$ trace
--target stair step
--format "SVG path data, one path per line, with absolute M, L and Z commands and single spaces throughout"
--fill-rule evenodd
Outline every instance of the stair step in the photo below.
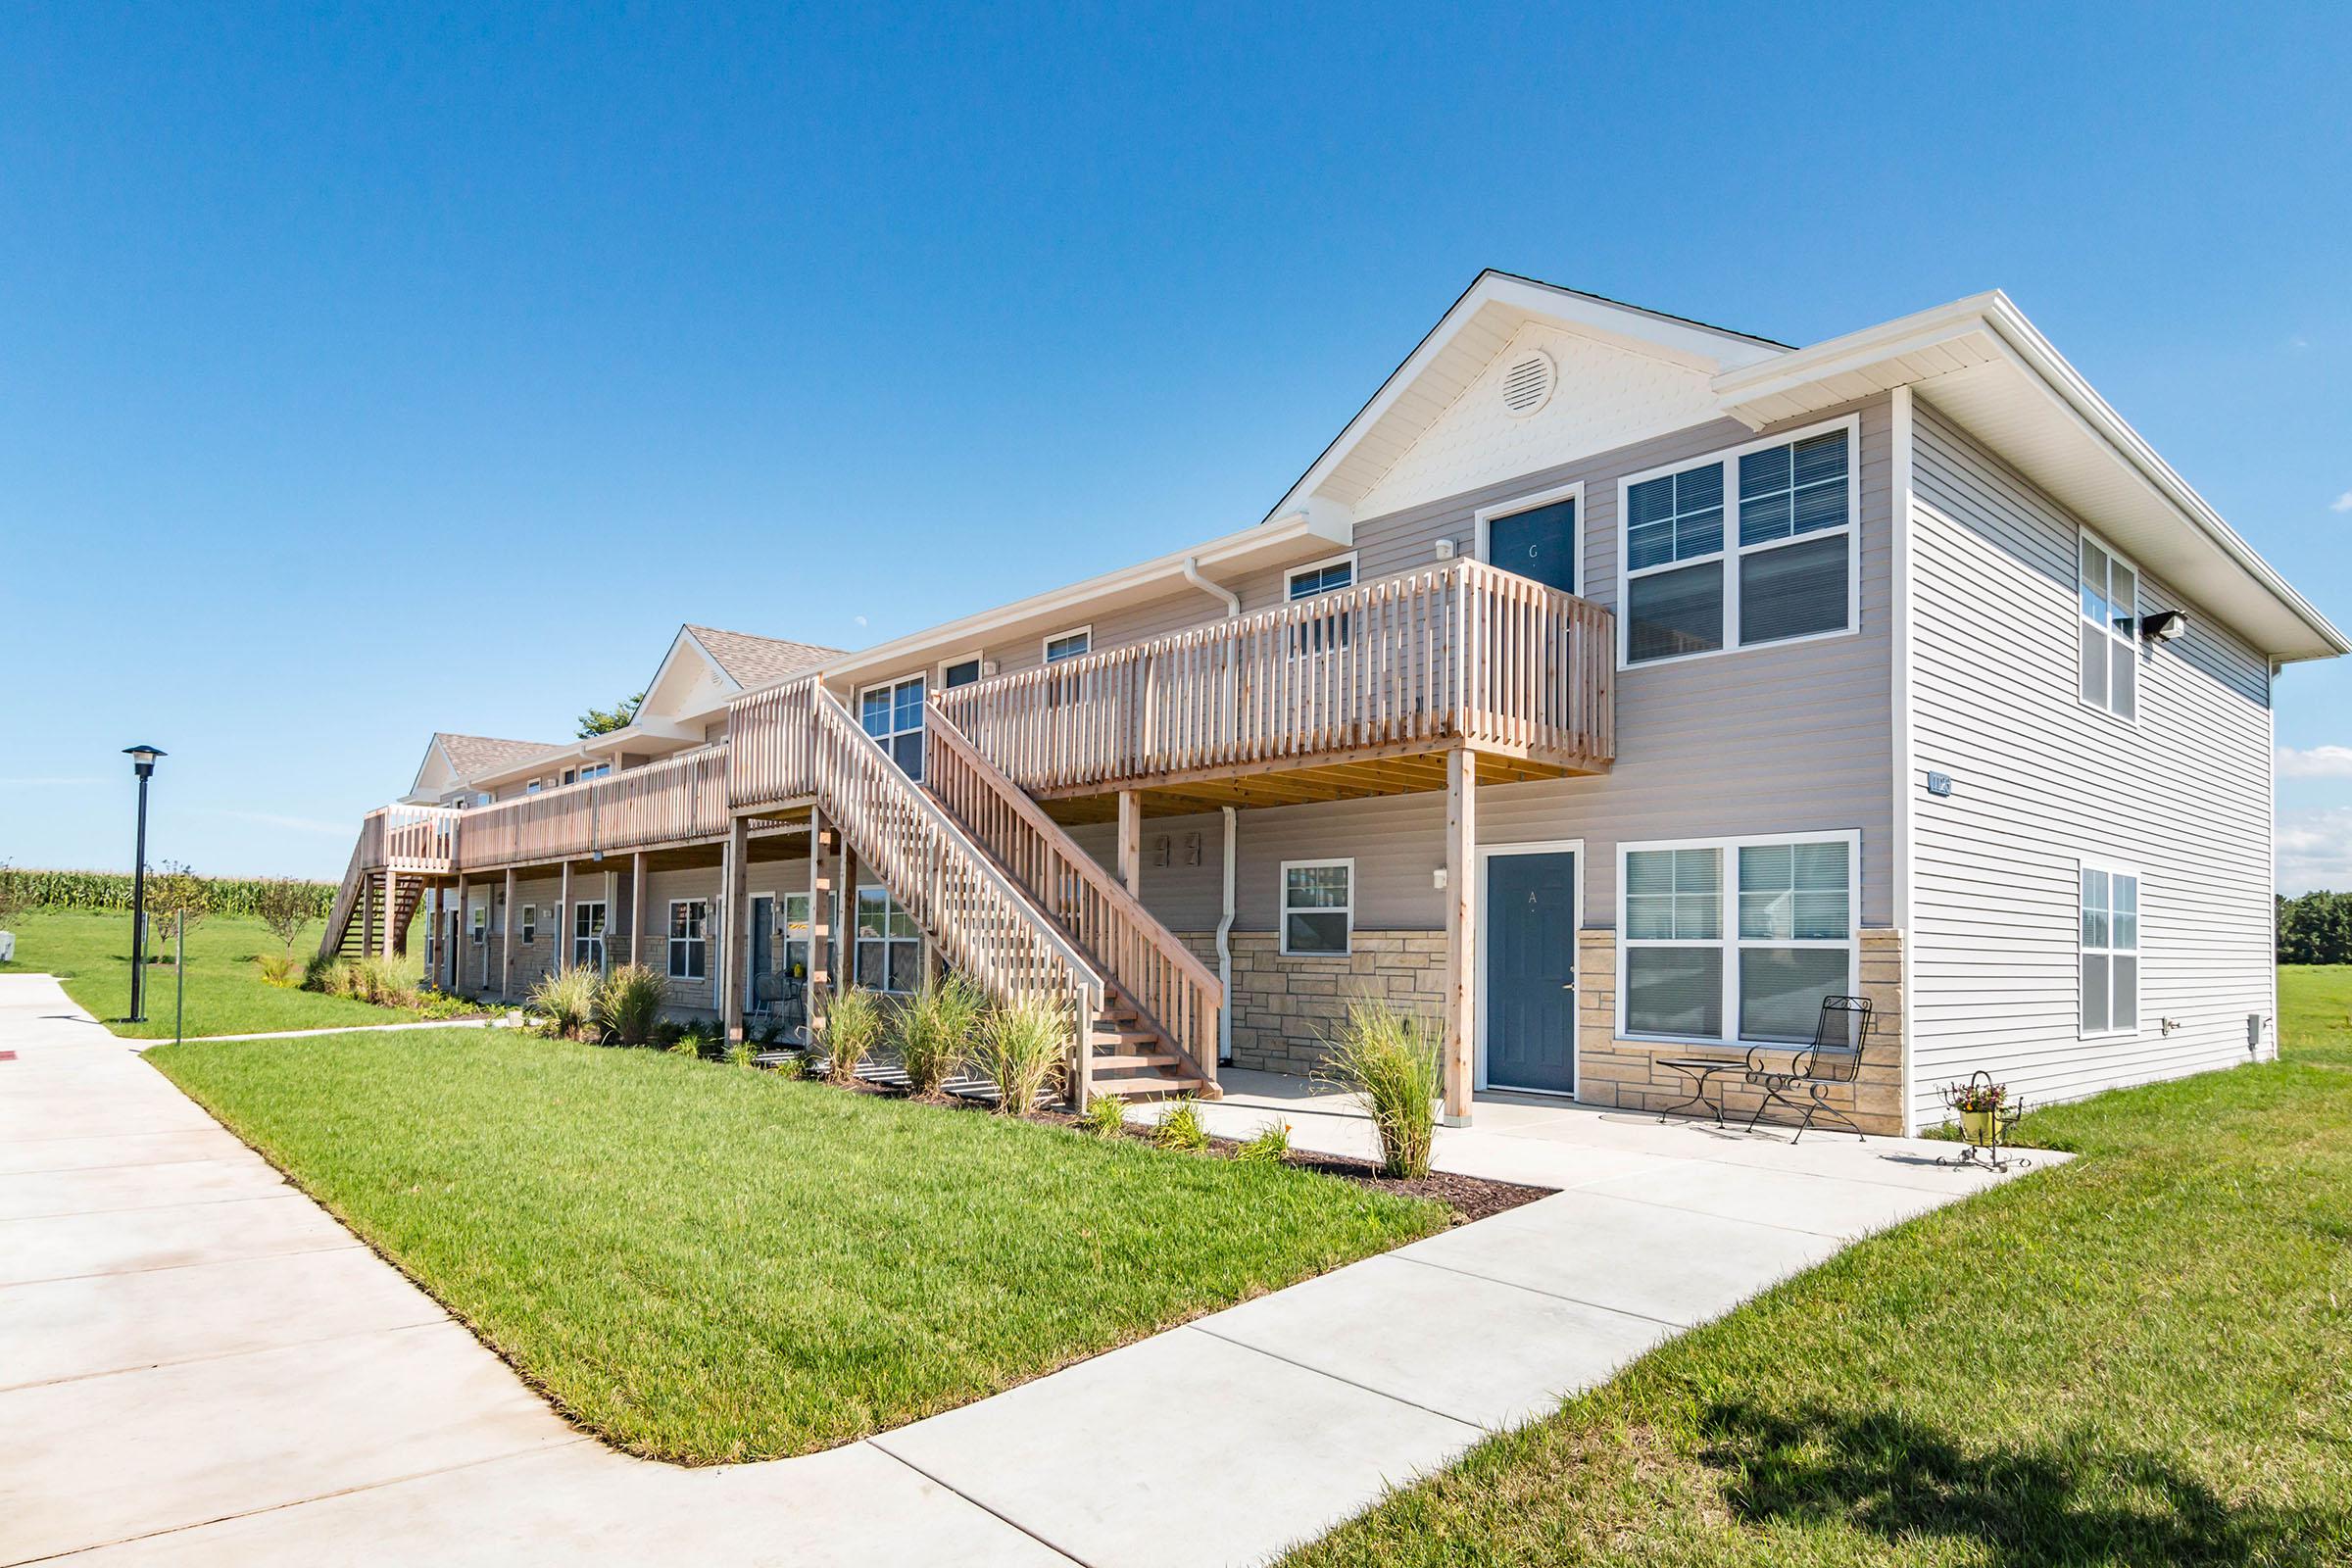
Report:
M 1143 1054 L 1098 1054 L 1091 1057 L 1091 1065 L 1096 1072 L 1140 1068 L 1163 1068 L 1178 1065 L 1179 1057 L 1172 1053 L 1147 1053 Z
M 1205 1080 L 1196 1076 L 1151 1075 L 1152 1076 L 1097 1078 L 1091 1081 L 1093 1092 L 1098 1095 L 1116 1095 L 1125 1098 L 1151 1094 L 1177 1094 L 1202 1091 L 1207 1087 Z

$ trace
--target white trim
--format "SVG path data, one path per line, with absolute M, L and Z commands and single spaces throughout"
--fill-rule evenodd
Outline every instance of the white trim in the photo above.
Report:
M 1616 558 L 1617 669 L 1642 669 L 1854 636 L 1861 632 L 1862 443 L 1860 415 L 1856 413 L 1783 431 L 1730 448 L 1618 477 Z M 1737 461 L 1746 455 L 1797 442 L 1838 429 L 1847 432 L 1847 517 L 1843 524 L 1748 546 L 1740 545 Z M 1838 629 L 1748 644 L 1740 642 L 1740 561 L 1745 557 L 1841 535 L 1847 541 L 1846 626 Z M 1716 552 L 1641 568 L 1630 568 L 1630 491 L 1635 485 L 1713 466 L 1722 468 L 1723 546 Z M 1630 581 L 1712 563 L 1721 563 L 1721 645 L 1714 649 L 1637 662 L 1630 661 Z
M 1581 1018 L 1584 977 L 1581 965 L 1581 934 L 1585 926 L 1588 868 L 1584 839 L 1578 838 L 1476 845 L 1474 852 L 1473 918 L 1480 922 L 1480 972 L 1476 978 L 1476 1010 L 1473 1054 L 1473 1093 L 1490 1089 L 1488 1037 L 1490 985 L 1487 970 L 1495 950 L 1487 926 L 1484 900 L 1491 859 L 1498 856 L 1544 854 L 1573 854 L 1576 858 L 1571 965 L 1578 991 L 1577 1005 L 1571 1009 L 1571 1088 L 1564 1092 L 1502 1086 L 1502 1093 L 1543 1094 L 1581 1100 Z
M 1845 994 L 1858 994 L 1861 948 L 1861 891 L 1862 830 L 1831 830 L 1645 841 L 1621 841 L 1618 846 L 1617 890 L 1615 1029 L 1619 1038 L 1649 1043 L 1686 1044 L 1731 1050 L 1757 1046 L 1777 1052 L 1791 1049 L 1787 1041 L 1748 1041 L 1740 1034 L 1739 954 L 1744 948 L 1845 949 L 1849 959 Z M 1840 841 L 1847 846 L 1848 936 L 1842 939 L 1797 938 L 1741 938 L 1739 933 L 1738 853 L 1740 849 Z M 1724 955 L 1721 979 L 1724 1033 L 1720 1038 L 1637 1032 L 1628 1028 L 1629 984 L 1628 950 L 1633 947 L 1718 948 Z M 1633 939 L 1628 936 L 1628 859 L 1632 853 L 1711 848 L 1722 853 L 1718 939 Z
M 2077 656 L 2077 682 L 2074 695 L 2079 706 L 2135 729 L 2140 727 L 2144 671 L 2140 667 L 2145 644 L 2139 633 L 2140 601 L 2144 575 L 2137 562 L 2113 548 L 2103 536 L 2079 522 L 2076 554 L 2077 577 L 2073 596 L 2072 620 Z M 2113 584 L 2113 566 L 2120 564 L 2132 574 L 2134 589 L 2128 638 L 2117 637 L 2111 623 L 2100 628 L 2110 644 L 2129 643 L 2132 658 L 2133 707 L 2129 717 L 2112 709 L 2112 663 L 2105 673 L 2109 701 L 2106 705 L 2093 704 L 2082 694 L 2082 660 L 2080 640 L 2082 626 L 2089 623 L 2082 612 L 2081 596 L 2083 581 L 2082 571 L 2082 545 L 2086 541 L 2100 550 L 2110 561 L 2109 580 L 2101 586 L 2102 600 Z
M 1040 640 L 1041 663 L 1048 664 L 1085 657 L 1092 653 L 1092 622 L 1044 635 Z M 1061 660 L 1052 658 L 1051 651 L 1054 644 L 1074 637 L 1083 637 L 1086 641 L 1086 646 L 1074 653 L 1063 656 Z
M 1491 523 L 1566 501 L 1574 503 L 1572 583 L 1566 591 L 1580 594 L 1584 584 L 1588 512 L 1585 500 L 1585 483 L 1581 480 L 1477 509 L 1474 514 L 1473 558 L 1488 564 L 1494 564 L 1491 545 Z
M 2146 949 L 2141 937 L 2144 926 L 2144 877 L 2137 865 L 2089 856 L 2077 856 L 2077 907 L 2075 927 L 2078 955 L 2077 977 L 2077 1039 L 2084 1041 L 2110 1041 L 2134 1039 L 2145 1032 L 2141 1000 L 2144 993 L 2143 956 Z M 2082 941 L 2082 878 L 2088 871 L 2100 872 L 2111 878 L 2107 912 L 2110 923 L 2107 947 L 2089 948 Z M 2092 1030 L 2083 1027 L 2083 991 L 2082 980 L 2084 959 L 2091 954 L 2105 954 L 2111 960 L 2108 1002 L 2111 1022 L 2108 1028 Z M 2114 996 L 2112 958 L 2118 953 L 2129 953 L 2134 960 L 2133 1023 L 2128 1028 L 2118 1028 L 2112 1024 Z M 2113 946 L 2114 902 L 2111 879 L 2118 876 L 2129 878 L 2133 886 L 2134 944 L 2127 950 Z
M 1346 564 L 1349 569 L 1349 581 L 1346 588 L 1327 590 L 1323 592 L 1340 592 L 1357 586 L 1360 580 L 1359 551 L 1350 550 L 1333 556 L 1286 569 L 1283 580 L 1283 600 L 1284 604 L 1299 602 L 1292 593 L 1292 586 L 1298 577 L 1325 570 L 1335 565 Z
M 595 966 L 601 973 L 608 967 L 611 921 L 610 901 L 603 898 L 574 900 L 570 906 L 567 917 L 569 928 L 561 938 L 566 945 L 562 961 L 575 967 L 582 965 L 578 953 L 579 942 L 586 941 L 595 943 Z M 598 911 L 594 933 L 586 938 L 578 935 L 578 926 L 583 912 L 592 909 Z
M 710 930 L 712 900 L 708 897 L 672 898 L 667 901 L 668 914 L 664 927 L 666 979 L 707 983 L 711 981 L 710 957 Z M 681 937 L 674 935 L 677 924 L 677 911 L 682 906 L 703 906 L 702 935 Z M 704 972 L 701 976 L 680 972 L 677 965 L 679 948 L 690 943 L 703 947 Z
M 1318 857 L 1279 862 L 1277 896 L 1279 956 L 1311 958 L 1345 957 L 1352 955 L 1353 920 L 1356 887 L 1355 860 L 1352 857 Z M 1325 906 L 1299 911 L 1305 913 L 1342 913 L 1347 920 L 1347 937 L 1345 946 L 1339 951 L 1295 952 L 1290 945 L 1288 884 L 1289 873 L 1296 868 L 1329 868 L 1335 866 L 1345 868 L 1348 878 L 1348 899 L 1344 906 Z
M 1915 695 L 1911 665 L 1914 504 L 1916 471 L 1914 393 L 1909 385 L 1894 387 L 1890 396 L 1892 478 L 1889 508 L 1892 557 L 1890 625 L 1893 791 L 1891 926 L 1899 935 L 1898 962 L 1902 997 L 1914 997 L 1910 933 L 1918 766 L 1915 752 Z M 1911 1137 L 1918 1129 L 1913 1094 L 1913 1057 L 1910 1022 L 1905 1018 L 1900 1040 L 1898 1076 L 1902 1134 Z

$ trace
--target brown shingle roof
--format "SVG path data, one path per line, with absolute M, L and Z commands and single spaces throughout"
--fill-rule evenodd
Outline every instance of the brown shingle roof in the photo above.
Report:
M 459 777 L 470 780 L 482 774 L 524 763 L 538 757 L 568 751 L 578 743 L 542 743 L 441 732 L 434 736 Z
M 842 650 L 698 625 L 688 624 L 685 628 L 731 678 L 748 688 L 790 676 L 841 654 Z

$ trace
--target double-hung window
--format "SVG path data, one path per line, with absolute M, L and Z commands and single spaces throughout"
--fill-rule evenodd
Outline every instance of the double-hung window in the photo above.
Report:
M 1356 557 L 1351 554 L 1290 571 L 1286 577 L 1286 600 L 1296 603 L 1351 588 L 1355 583 Z M 1351 630 L 1348 612 L 1343 608 L 1326 616 L 1295 625 L 1292 635 L 1293 653 L 1316 653 L 1348 646 Z
M 1850 418 L 1827 427 L 1740 449 L 1705 462 L 1625 481 L 1621 489 L 1623 662 L 1631 665 L 1853 630 L 1857 529 L 1854 449 L 1858 424 Z
M 2080 674 L 2079 693 L 2082 702 L 2126 720 L 2135 720 L 2137 655 L 2137 579 L 2135 569 L 2084 533 L 2079 536 Z
M 2082 1035 L 2132 1034 L 2138 1030 L 2138 874 L 2085 863 L 2080 870 L 2081 1026 Z
M 893 759 L 910 778 L 920 780 L 923 766 L 923 714 L 926 687 L 925 676 L 916 676 L 868 688 L 861 694 L 859 715 L 862 727 Z
M 538 909 L 535 905 L 526 904 L 519 907 L 520 943 L 529 944 L 535 942 Z
M 603 901 L 588 901 L 573 905 L 573 922 L 571 963 L 575 966 L 602 970 L 604 966 L 607 906 Z
M 708 900 L 672 900 L 669 905 L 669 919 L 667 975 L 673 979 L 705 979 L 708 973 L 708 926 L 710 906 Z
M 1858 835 L 1841 833 L 1627 846 L 1623 852 L 1621 1028 L 1623 1034 L 1719 1043 L 1802 1044 L 1814 1039 L 1823 997 L 1852 994 L 1856 976 L 1855 887 Z
M 1352 904 L 1352 859 L 1286 862 L 1282 863 L 1281 951 L 1285 956 L 1348 956 L 1351 947 Z
M 485 943 L 489 921 L 489 909 L 482 906 L 474 906 L 471 910 L 471 939 L 474 944 L 481 945 Z
M 1091 626 L 1078 628 L 1046 638 L 1042 647 L 1043 663 L 1052 664 L 1082 657 L 1091 652 Z
M 882 886 L 867 886 L 858 889 L 855 916 L 855 973 L 858 986 L 891 994 L 910 994 L 920 989 L 920 935 L 910 915 Z
M 805 893 L 792 893 L 784 896 L 784 973 L 793 980 L 807 980 L 809 957 L 811 895 Z

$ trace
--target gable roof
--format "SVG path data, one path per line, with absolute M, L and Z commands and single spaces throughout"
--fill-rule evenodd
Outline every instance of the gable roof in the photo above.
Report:
M 441 732 L 436 732 L 432 742 L 440 747 L 454 771 L 462 778 L 470 779 L 489 771 L 522 764 L 536 759 L 571 750 L 578 742 L 542 743 Z
M 682 630 L 701 646 L 720 671 L 739 686 L 749 688 L 794 675 L 841 655 L 844 650 L 688 623 Z

